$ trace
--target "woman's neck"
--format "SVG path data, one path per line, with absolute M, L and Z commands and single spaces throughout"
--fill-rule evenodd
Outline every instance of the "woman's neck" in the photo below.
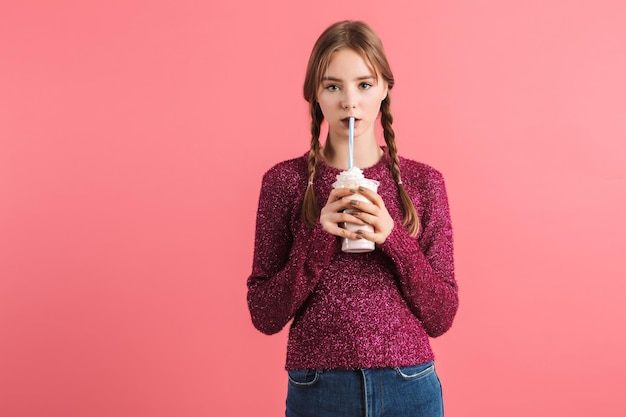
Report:
M 366 142 L 360 141 L 355 141 L 353 158 L 354 166 L 362 169 L 370 167 L 378 163 L 383 155 L 383 151 L 378 145 L 375 140 Z M 347 142 L 334 145 L 328 137 L 321 153 L 326 163 L 329 165 L 342 170 L 348 170 L 349 151 Z

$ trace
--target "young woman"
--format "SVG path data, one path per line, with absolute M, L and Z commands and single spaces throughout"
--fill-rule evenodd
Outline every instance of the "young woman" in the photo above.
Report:
M 252 272 L 248 280 L 248 304 L 255 327 L 267 334 L 277 333 L 290 321 L 286 366 L 288 373 L 287 417 L 364 416 L 441 416 L 443 412 L 441 386 L 435 372 L 429 338 L 441 335 L 450 328 L 458 306 L 457 286 L 454 276 L 452 234 L 447 197 L 442 174 L 429 166 L 398 156 L 390 109 L 390 94 L 394 81 L 379 38 L 370 27 L 361 22 L 343 21 L 330 26 L 318 39 L 310 56 L 304 86 L 304 97 L 309 103 L 311 119 L 311 148 L 304 156 L 277 164 L 264 175 L 258 208 L 255 247 Z M 378 193 L 365 189 L 332 188 L 337 175 L 348 166 L 349 117 L 354 117 L 354 165 L 362 169 L 365 177 L 379 181 Z M 367 239 L 376 243 L 376 250 L 366 253 L 346 253 L 341 250 L 340 238 Z M 373 233 L 361 230 L 351 232 L 341 226 L 345 222 L 373 225 Z M 386 146 L 380 147 L 375 138 L 375 125 L 379 119 L 382 125 Z M 328 135 L 322 148 L 320 142 L 321 123 L 325 119 L 328 125 Z M 368 198 L 372 203 L 354 201 L 350 198 L 356 191 Z M 352 215 L 343 211 L 352 207 Z

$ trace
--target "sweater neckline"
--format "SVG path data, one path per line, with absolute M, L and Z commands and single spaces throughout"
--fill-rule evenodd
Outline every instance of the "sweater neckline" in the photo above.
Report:
M 390 159 L 387 150 L 387 146 L 380 146 L 383 152 L 382 156 L 380 158 L 374 165 L 365 168 L 361 168 L 365 177 L 367 178 L 376 179 L 381 171 L 386 169 L 389 164 Z M 321 177 L 332 176 L 333 178 L 344 170 L 331 166 L 327 162 L 320 158 L 318 161 L 317 171 L 323 176 Z

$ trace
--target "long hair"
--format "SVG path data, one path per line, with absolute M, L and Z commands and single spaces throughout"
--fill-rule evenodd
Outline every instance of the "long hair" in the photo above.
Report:
M 308 183 L 302 206 L 302 217 L 309 226 L 313 227 L 318 220 L 320 211 L 313 188 L 313 182 L 319 157 L 321 124 L 324 117 L 317 101 L 317 93 L 334 52 L 343 49 L 350 49 L 360 54 L 376 76 L 382 77 L 387 83 L 389 91 L 394 86 L 394 78 L 384 52 L 382 42 L 375 32 L 365 23 L 358 21 L 342 21 L 332 25 L 323 32 L 316 42 L 312 50 L 307 67 L 303 91 L 305 100 L 309 103 L 309 110 L 311 118 L 311 143 L 308 159 Z M 414 205 L 402 183 L 394 131 L 392 127 L 393 117 L 390 110 L 390 95 L 388 94 L 381 104 L 381 120 L 384 136 L 391 162 L 391 173 L 393 178 L 398 185 L 400 198 L 404 212 L 403 225 L 412 236 L 416 236 L 419 229 L 419 220 Z

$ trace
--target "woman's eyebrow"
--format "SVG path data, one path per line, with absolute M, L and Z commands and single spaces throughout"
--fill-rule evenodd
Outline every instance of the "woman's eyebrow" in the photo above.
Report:
M 321 79 L 324 81 L 331 81 L 340 82 L 344 80 L 342 80 L 338 78 L 330 76 L 325 76 Z M 365 75 L 356 78 L 355 81 L 359 81 L 366 80 L 375 79 L 375 77 L 371 75 Z

